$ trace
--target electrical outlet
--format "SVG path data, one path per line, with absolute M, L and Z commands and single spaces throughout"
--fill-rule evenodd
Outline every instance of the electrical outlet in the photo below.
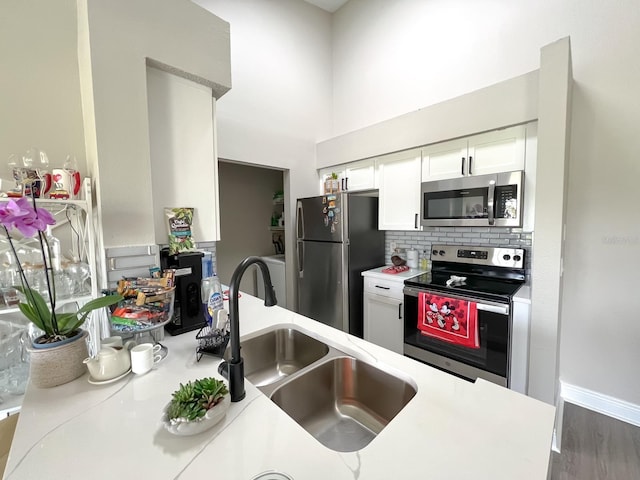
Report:
M 397 245 L 395 241 L 391 241 L 390 244 L 391 252 L 395 252 L 397 247 Z

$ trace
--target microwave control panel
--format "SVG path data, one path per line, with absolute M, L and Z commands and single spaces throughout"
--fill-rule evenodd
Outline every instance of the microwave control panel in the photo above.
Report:
M 517 185 L 498 185 L 495 189 L 495 201 L 496 205 L 495 214 L 495 218 L 517 218 L 518 211 L 517 210 Z

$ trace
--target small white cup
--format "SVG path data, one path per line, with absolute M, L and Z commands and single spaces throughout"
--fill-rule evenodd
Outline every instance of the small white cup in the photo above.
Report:
M 153 355 L 159 352 L 162 346 L 158 344 L 154 345 L 150 343 L 145 343 L 136 346 L 131 349 L 131 367 L 133 372 L 140 375 L 145 374 L 151 370 L 153 366 L 159 362 L 163 357 L 160 355 Z
M 104 347 L 121 347 L 123 346 L 123 342 L 122 337 L 118 336 L 111 336 L 113 337 L 108 337 L 101 340 L 101 346 Z

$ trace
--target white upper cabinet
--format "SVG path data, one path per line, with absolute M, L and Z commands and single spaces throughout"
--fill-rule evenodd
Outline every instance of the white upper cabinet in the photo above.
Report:
M 526 125 L 522 125 L 485 133 L 447 142 L 427 146 L 423 148 L 422 181 L 428 181 L 455 178 L 464 176 L 479 175 L 518 170 L 524 170 L 525 164 Z
M 466 160 L 468 145 L 468 139 L 465 138 L 456 140 L 444 142 L 427 146 L 422 149 L 422 181 L 449 179 L 464 176 L 463 170 Z
M 525 158 L 526 127 L 523 125 L 485 133 L 469 137 L 467 168 L 467 175 L 479 175 L 518 170 L 524 170 Z
M 374 159 L 369 159 L 347 164 L 345 170 L 345 190 L 349 191 L 364 190 L 376 188 L 376 171 Z
M 333 167 L 330 167 L 319 170 L 320 186 L 320 193 L 323 194 L 325 190 L 325 181 L 331 178 L 333 173 L 337 174 L 340 191 L 348 191 L 352 192 L 377 188 L 376 181 L 376 175 L 375 160 L 371 158 Z
M 378 229 L 383 230 L 420 230 L 419 222 L 420 202 L 420 193 L 421 153 L 419 148 L 414 150 L 401 152 L 377 158 L 378 172 L 379 202 L 379 216 Z

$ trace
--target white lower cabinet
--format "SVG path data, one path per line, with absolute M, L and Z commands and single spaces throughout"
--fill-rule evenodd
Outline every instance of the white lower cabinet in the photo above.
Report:
M 364 293 L 364 338 L 368 341 L 403 355 L 403 348 L 402 299 L 396 299 L 368 293 Z
M 384 279 L 364 277 L 363 311 L 364 323 L 364 339 L 378 345 L 403 355 L 403 334 L 404 330 L 403 319 L 403 290 L 404 284 L 402 279 Z

